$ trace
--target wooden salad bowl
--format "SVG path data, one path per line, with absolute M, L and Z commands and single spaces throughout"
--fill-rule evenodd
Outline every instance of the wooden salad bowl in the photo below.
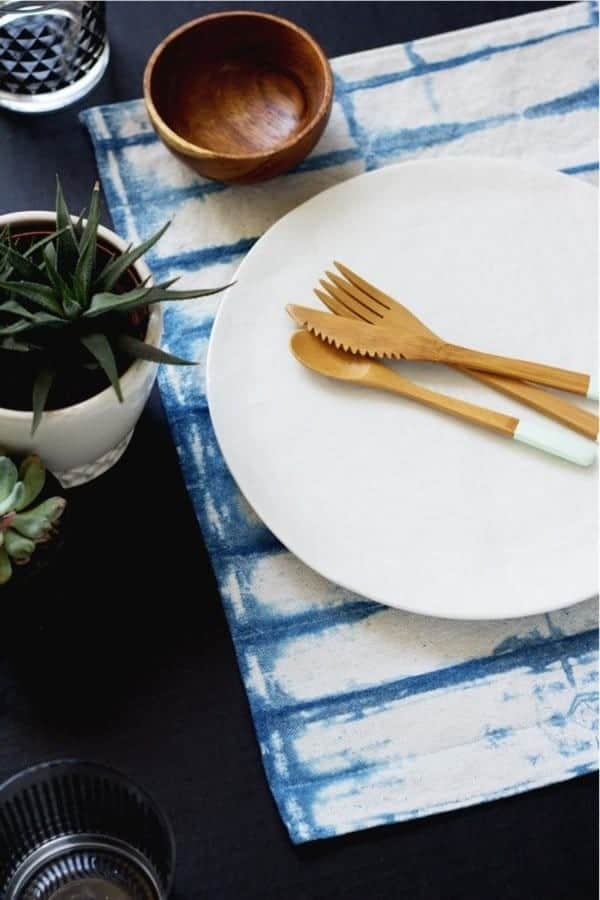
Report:
M 251 183 L 274 177 L 294 167 L 311 151 L 325 128 L 331 109 L 333 90 L 332 72 L 324 52 L 309 34 L 291 22 L 275 16 L 251 11 L 232 11 L 199 18 L 173 31 L 151 54 L 144 73 L 144 98 L 153 127 L 168 149 L 199 174 L 212 179 L 228 182 Z

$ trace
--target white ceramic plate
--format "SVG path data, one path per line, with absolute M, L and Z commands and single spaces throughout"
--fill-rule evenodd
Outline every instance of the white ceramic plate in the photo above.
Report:
M 236 285 L 224 298 L 213 330 L 208 362 L 208 400 L 219 444 L 237 483 L 254 509 L 285 546 L 322 575 L 364 596 L 410 611 L 451 618 L 503 618 L 546 612 L 588 598 L 596 592 L 597 516 L 597 466 L 585 470 L 396 397 L 323 378 L 304 369 L 287 350 L 293 326 L 283 307 L 290 301 L 321 308 L 311 289 L 335 257 L 403 302 L 445 339 L 471 347 L 590 372 L 596 368 L 596 190 L 576 179 L 519 163 L 481 159 L 413 162 L 369 173 L 325 191 L 288 214 L 265 234 L 241 264 Z M 443 366 L 400 363 L 403 373 L 424 384 L 501 411 L 546 422 L 541 416 Z

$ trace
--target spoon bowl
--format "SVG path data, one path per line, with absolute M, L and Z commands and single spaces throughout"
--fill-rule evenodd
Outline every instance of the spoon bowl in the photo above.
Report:
M 369 359 L 335 348 L 309 332 L 304 330 L 294 332 L 290 340 L 290 347 L 293 354 L 298 361 L 308 368 L 322 375 L 341 380 L 352 381 L 361 381 L 365 379 L 372 368 L 380 364 L 372 363 Z

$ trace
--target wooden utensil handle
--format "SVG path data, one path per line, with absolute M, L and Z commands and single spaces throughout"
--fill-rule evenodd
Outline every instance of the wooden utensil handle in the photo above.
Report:
M 368 384 L 402 396 L 411 398 L 427 406 L 489 429 L 549 454 L 582 466 L 590 466 L 596 459 L 596 444 L 566 430 L 548 423 L 529 422 L 484 408 L 425 388 L 408 381 L 394 371 L 382 365 L 371 369 Z
M 430 390 L 405 379 L 393 370 L 382 365 L 372 369 L 371 384 L 393 393 L 413 399 L 429 407 L 449 414 L 467 421 L 490 429 L 512 438 L 519 422 L 517 418 L 493 411 L 465 401 Z
M 441 354 L 440 359 L 450 364 L 494 373 L 541 384 L 585 396 L 588 392 L 590 381 L 589 375 L 537 363 L 474 351 L 451 344 L 444 344 Z
M 600 427 L 600 420 L 598 416 L 544 390 L 535 386 L 522 381 L 472 369 L 461 369 L 460 370 L 471 377 L 515 399 L 561 423 L 585 436 L 593 439 L 597 438 Z

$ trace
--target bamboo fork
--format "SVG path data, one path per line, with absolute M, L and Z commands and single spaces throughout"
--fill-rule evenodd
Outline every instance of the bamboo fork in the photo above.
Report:
M 343 277 L 329 271 L 325 272 L 328 280 L 319 280 L 323 290 L 315 289 L 315 294 L 333 312 L 339 315 L 360 320 L 373 325 L 395 326 L 404 331 L 438 340 L 441 339 L 407 308 L 339 262 L 335 262 L 336 267 Z M 457 365 L 453 366 L 475 379 L 490 386 L 588 437 L 596 438 L 600 429 L 598 416 L 524 381 Z

